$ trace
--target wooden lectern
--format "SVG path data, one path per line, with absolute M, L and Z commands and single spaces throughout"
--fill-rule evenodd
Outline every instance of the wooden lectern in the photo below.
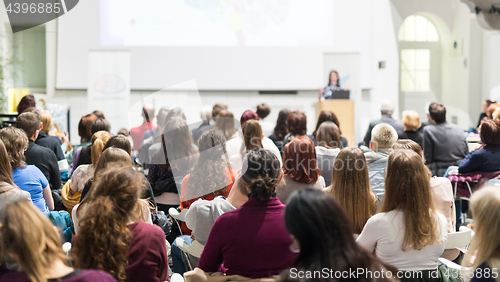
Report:
M 339 120 L 340 124 L 340 129 L 342 132 L 342 136 L 346 138 L 349 146 L 354 146 L 354 101 L 347 99 L 331 99 L 331 100 L 318 101 L 316 108 L 318 117 L 321 111 L 325 110 L 332 111 L 336 115 Z

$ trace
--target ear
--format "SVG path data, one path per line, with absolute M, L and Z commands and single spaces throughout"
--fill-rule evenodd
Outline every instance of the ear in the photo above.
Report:
M 373 149 L 373 145 L 372 141 L 370 141 L 369 148 L 372 149 Z
M 43 124 L 44 123 L 40 122 L 39 130 L 42 130 L 43 128 Z
M 263 140 L 264 136 L 265 137 L 263 133 L 261 136 L 261 140 Z

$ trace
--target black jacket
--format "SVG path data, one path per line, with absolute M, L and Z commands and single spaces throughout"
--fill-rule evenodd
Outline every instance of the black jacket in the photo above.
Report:
M 29 165 L 35 165 L 44 175 L 47 179 L 50 185 L 52 190 L 59 190 L 61 187 L 61 181 L 57 158 L 54 152 L 49 149 L 36 144 L 30 138 L 29 142 L 29 146 L 24 154 L 26 158 L 26 163 Z
M 38 137 L 35 142 L 35 144 L 48 148 L 54 152 L 56 156 L 58 161 L 61 160 L 65 159 L 65 157 L 62 151 L 61 147 L 62 143 L 58 137 L 52 136 L 47 135 L 44 131 L 40 131 Z

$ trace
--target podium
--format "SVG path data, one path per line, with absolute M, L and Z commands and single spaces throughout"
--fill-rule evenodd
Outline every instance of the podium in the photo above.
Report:
M 345 137 L 348 141 L 348 146 L 354 146 L 354 101 L 347 99 L 333 99 L 329 100 L 319 101 L 316 106 L 317 117 L 319 116 L 320 112 L 324 110 L 331 111 L 336 115 L 339 120 L 340 125 L 340 129 L 342 133 L 341 136 Z

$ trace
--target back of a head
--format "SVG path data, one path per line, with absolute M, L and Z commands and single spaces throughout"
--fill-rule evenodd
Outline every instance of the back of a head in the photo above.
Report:
M 256 114 L 260 117 L 258 118 L 262 119 L 266 118 L 269 114 L 271 110 L 269 106 L 267 104 L 263 103 L 262 103 L 257 106 Z
M 295 135 L 305 135 L 307 131 L 307 119 L 306 115 L 302 112 L 298 111 L 293 111 L 288 115 L 287 120 L 287 129 L 290 134 Z
M 307 184 L 316 183 L 320 175 L 320 171 L 318 167 L 315 147 L 312 141 L 306 136 L 299 136 L 284 146 L 283 153 L 283 173 L 297 182 Z
M 328 148 L 342 148 L 342 145 L 340 135 L 340 131 L 336 124 L 330 121 L 326 121 L 321 124 L 316 132 L 316 140 L 318 146 L 322 146 Z
M 154 105 L 150 104 L 146 104 L 148 105 L 144 105 L 142 111 L 142 115 L 146 121 L 151 121 L 154 119 L 155 115 L 155 109 Z
M 395 150 L 411 150 L 421 156 L 424 154 L 420 145 L 414 141 L 410 139 L 399 139 L 398 141 L 393 144 L 392 149 Z
M 12 185 L 14 185 L 12 177 L 12 168 L 10 162 L 10 158 L 8 154 L 5 146 L 4 143 L 0 137 L 0 182 L 3 182 Z M 1 187 L 0 190 L 0 194 L 5 191 L 3 191 Z
M 89 198 L 88 204 L 83 215 L 80 220 L 78 237 L 73 244 L 73 249 L 76 267 L 86 269 L 99 269 L 107 272 L 120 281 L 127 279 L 125 270 L 128 264 L 128 254 L 129 244 L 132 237 L 131 231 L 127 227 L 130 221 L 136 220 L 137 215 L 141 200 L 139 198 L 145 183 L 144 177 L 131 166 L 122 167 L 113 166 L 104 170 L 96 179 L 91 190 L 85 200 Z
M 31 94 L 24 96 L 19 103 L 17 107 L 17 112 L 20 114 L 24 112 L 27 108 L 34 107 L 36 108 L 36 101 L 35 97 Z
M 313 135 L 317 137 L 317 132 L 321 124 L 327 121 L 333 122 L 339 129 L 339 134 L 341 134 L 339 121 L 337 117 L 334 113 L 330 111 L 325 110 L 321 112 L 318 118 L 318 119 L 315 131 L 314 130 Z
M 16 127 L 21 129 L 27 134 L 28 138 L 30 138 L 39 130 L 40 130 L 41 119 L 39 113 L 38 115 L 34 113 L 29 112 L 25 112 L 21 114 L 17 117 L 16 123 Z
M 258 121 L 259 120 L 249 120 L 244 124 L 243 131 L 243 137 L 245 146 L 247 151 L 254 150 L 254 149 L 263 148 L 262 141 L 262 129 Z
M 1 249 L 3 253 L 12 258 L 16 258 L 16 262 L 20 265 L 24 273 L 29 277 L 31 281 L 47 281 L 47 273 L 52 264 L 58 260 L 63 261 L 66 259 L 61 247 L 61 240 L 58 233 L 46 215 L 45 215 L 30 201 L 18 201 L 10 204 L 4 210 L 5 216 L 2 220 L 0 231 L 1 235 Z
M 359 148 L 348 147 L 341 150 L 334 160 L 332 172 L 332 177 L 331 194 L 345 210 L 349 220 L 351 228 L 356 234 L 360 234 L 366 222 L 375 212 L 375 206 L 376 198 L 371 191 L 370 186 L 370 181 L 368 173 L 368 168 L 364 154 Z
M 80 119 L 78 126 L 78 132 L 79 136 L 84 140 L 82 141 L 89 141 L 92 137 L 93 133 L 92 132 L 92 126 L 93 122 L 98 118 L 93 114 L 89 114 L 84 116 Z
M 132 161 L 129 153 L 122 149 L 113 147 L 104 149 L 95 168 L 95 174 L 97 175 L 104 171 L 112 166 L 124 167 L 128 166 L 132 166 Z
M 193 145 L 192 134 L 188 127 L 186 122 L 183 118 L 179 117 L 174 117 L 168 120 L 162 135 L 163 140 L 165 143 L 169 161 L 180 159 L 187 157 L 195 152 Z
M 403 111 L 402 115 L 403 117 L 403 124 L 406 130 L 413 131 L 415 131 L 421 127 L 421 124 L 419 114 L 414 110 L 410 110 L 406 111 Z
M 385 115 L 392 116 L 393 113 L 395 108 L 394 103 L 390 100 L 384 100 L 381 104 L 381 109 L 380 107 L 381 114 Z
M 215 127 L 223 133 L 226 139 L 228 139 L 232 137 L 236 132 L 235 127 L 235 121 L 233 113 L 230 112 L 225 110 L 223 110 L 219 112 L 219 113 L 215 118 Z
M 372 144 L 374 151 L 381 149 L 386 149 L 391 148 L 394 143 L 398 140 L 398 135 L 396 131 L 390 124 L 384 123 L 380 123 L 375 126 L 372 130 Z
M 49 134 L 50 130 L 52 129 L 53 123 L 53 115 L 47 110 L 41 110 L 39 112 L 41 116 L 41 121 L 43 125 L 42 131 L 47 134 Z
M 486 115 L 490 118 L 493 118 L 493 114 L 500 106 L 498 103 L 493 103 L 489 105 L 486 111 Z
M 200 117 L 203 121 L 204 122 L 209 122 L 212 118 L 212 107 L 205 105 L 205 107 L 204 105 L 200 111 Z
M 261 201 L 269 200 L 273 196 L 277 184 L 281 174 L 280 163 L 277 156 L 269 150 L 261 149 L 249 151 L 245 156 L 243 162 L 242 175 L 242 179 L 248 186 L 251 191 L 251 197 L 255 198 Z
M 275 128 L 274 129 L 273 133 L 275 134 L 281 139 L 288 133 L 287 128 L 287 119 L 290 113 L 290 110 L 288 109 L 282 109 L 279 113 Z
M 259 118 L 259 116 L 254 112 L 250 110 L 246 110 L 242 115 L 240 119 L 240 123 L 241 127 L 243 127 L 245 123 L 249 120 L 258 120 Z
M 24 154 L 24 150 L 28 147 L 29 143 L 26 133 L 22 130 L 15 127 L 8 127 L 0 130 L 0 138 L 3 142 L 5 146 L 7 153 L 9 157 L 10 163 L 13 170 L 20 167 L 26 166 Z
M 98 118 L 106 119 L 105 118 L 105 116 L 103 112 L 98 110 L 96 110 L 91 113 L 93 114 Z
M 93 122 L 91 126 L 91 130 L 92 134 L 93 134 L 99 131 L 104 131 L 111 132 L 111 125 L 109 121 L 100 117 Z
M 111 134 L 107 131 L 99 131 L 95 133 L 94 133 L 92 137 L 91 154 L 91 158 L 93 167 L 95 168 L 102 152 L 109 139 L 111 138 Z
M 220 147 L 221 151 L 219 156 L 222 157 L 222 155 L 226 153 L 226 141 L 225 137 L 222 132 L 216 129 L 211 129 L 206 131 L 200 136 L 198 144 L 198 148 L 200 152 L 200 153 L 208 150 L 212 150 L 215 147 Z
M 180 107 L 176 107 L 171 110 L 168 111 L 164 120 L 165 120 L 165 126 L 174 118 L 180 118 L 186 121 L 186 117 L 181 108 Z
M 441 123 L 446 122 L 446 109 L 443 104 L 438 103 L 436 102 L 432 102 L 429 106 L 429 114 L 432 119 L 436 124 L 440 124 Z
M 492 119 L 497 121 L 500 122 L 500 108 L 497 108 L 492 114 Z
M 113 136 L 108 140 L 103 149 L 103 151 L 109 148 L 117 148 L 121 149 L 125 151 L 130 155 L 131 155 L 131 145 L 129 139 L 123 135 L 115 135 L 117 136 Z
M 487 118 L 481 122 L 480 129 L 480 134 L 481 142 L 486 145 L 500 145 L 500 125 L 497 121 L 490 119 Z
M 381 212 L 389 212 L 395 210 L 401 211 L 404 215 L 405 231 L 402 250 L 412 249 L 419 250 L 427 245 L 438 243 L 439 239 L 439 234 L 437 218 L 433 212 L 430 183 L 429 181 L 430 175 L 420 155 L 411 150 L 394 150 L 389 156 L 387 164 L 385 182 L 385 193 L 381 208 Z
M 215 104 L 212 109 L 212 116 L 213 118 L 217 117 L 219 113 L 223 110 L 227 110 L 228 106 L 223 104 L 218 104 L 220 103 L 216 104 Z
M 470 204 L 470 210 L 474 219 L 474 239 L 469 249 L 471 254 L 475 254 L 476 258 L 473 267 L 478 267 L 482 262 L 487 262 L 492 269 L 497 268 L 497 273 L 500 265 L 500 258 L 498 254 L 498 250 L 500 247 L 500 238 L 498 235 L 500 231 L 500 222 L 498 219 L 500 216 L 500 189 L 496 186 L 488 186 L 480 189 L 472 194 Z M 469 258 L 468 254 L 465 259 Z
M 166 122 L 166 118 L 170 110 L 169 109 L 167 106 L 161 107 L 156 117 L 157 119 L 157 123 L 160 128 L 162 128 L 165 126 Z

